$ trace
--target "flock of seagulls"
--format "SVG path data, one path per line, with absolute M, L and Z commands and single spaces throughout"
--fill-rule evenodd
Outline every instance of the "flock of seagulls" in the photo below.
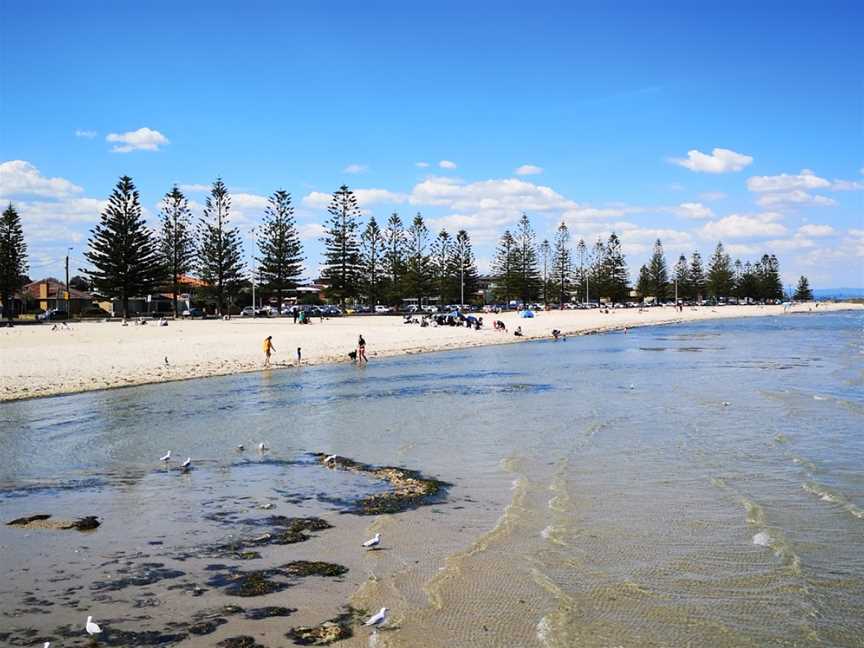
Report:
M 389 612 L 389 608 L 383 607 L 377 613 L 364 622 L 364 626 L 378 628 L 386 623 Z M 376 532 L 373 537 L 363 542 L 361 546 L 367 550 L 374 550 L 378 548 L 381 543 L 381 534 Z M 93 636 L 102 633 L 101 627 L 92 621 L 92 616 L 88 616 L 85 628 L 89 635 Z M 192 457 L 188 457 L 181 465 L 181 470 L 186 473 L 191 469 Z M 167 464 L 171 461 L 173 451 L 169 450 L 160 458 L 160 462 Z M 260 442 L 257 446 L 258 452 L 267 452 L 269 449 L 265 442 Z M 329 464 L 337 459 L 337 455 L 333 454 L 325 457 L 323 461 L 325 464 Z M 241 452 L 245 450 L 244 444 L 238 444 L 235 449 Z M 46 642 L 43 648 L 50 648 L 50 642 Z
M 185 461 L 180 466 L 181 472 L 190 472 L 192 462 L 191 457 L 187 457 Z M 172 460 L 172 451 L 168 450 L 164 456 L 160 457 L 160 462 L 167 464 Z M 258 451 L 263 453 L 269 451 L 270 449 L 265 442 L 260 442 L 257 446 Z M 238 444 L 235 449 L 240 452 L 245 451 L 245 447 L 244 444 Z

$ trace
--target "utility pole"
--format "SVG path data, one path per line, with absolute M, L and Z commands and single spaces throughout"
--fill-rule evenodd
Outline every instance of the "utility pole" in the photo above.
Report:
M 464 241 L 461 250 L 460 277 L 460 305 L 463 310 L 464 308 L 464 260 L 465 262 L 464 255 L 465 250 L 464 247 Z
M 65 275 L 66 297 L 66 314 L 68 320 L 71 315 L 71 302 L 70 297 L 69 274 L 69 253 L 72 249 L 70 246 L 67 250 L 67 254 L 65 258 Z
M 251 276 L 252 288 L 252 300 L 253 316 L 253 320 L 257 316 L 256 307 L 255 288 L 256 290 L 255 277 L 255 270 L 253 267 Z

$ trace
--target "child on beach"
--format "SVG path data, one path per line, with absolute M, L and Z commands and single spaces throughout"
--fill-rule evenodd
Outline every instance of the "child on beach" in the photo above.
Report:
M 368 360 L 366 356 L 365 348 L 366 344 L 365 340 L 361 334 L 358 339 L 357 362 L 364 361 L 368 363 Z
M 270 364 L 271 353 L 276 351 L 276 350 L 272 343 L 272 336 L 268 336 L 264 341 L 263 345 L 263 349 L 265 354 L 265 359 L 264 366 L 269 368 Z

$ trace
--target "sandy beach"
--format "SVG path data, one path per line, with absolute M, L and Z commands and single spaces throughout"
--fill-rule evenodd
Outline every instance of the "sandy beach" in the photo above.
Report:
M 680 313 L 672 308 L 614 309 L 607 315 L 597 310 L 576 310 L 541 312 L 534 319 L 523 319 L 513 312 L 484 316 L 485 328 L 479 331 L 458 327 L 425 327 L 403 324 L 401 316 L 352 316 L 314 321 L 307 325 L 294 324 L 290 318 L 189 321 L 171 321 L 167 327 L 122 325 L 118 322 L 71 323 L 70 330 L 52 331 L 50 325 L 14 327 L 0 332 L 0 355 L 3 373 L 0 377 L 0 402 L 21 399 L 263 370 L 262 341 L 271 334 L 276 351 L 271 364 L 274 369 L 297 367 L 297 347 L 302 349 L 302 365 L 311 365 L 349 361 L 347 353 L 355 348 L 358 334 L 365 335 L 369 360 L 382 357 L 515 342 L 550 337 L 554 328 L 569 336 L 641 326 L 726 318 L 783 315 L 783 306 L 726 306 L 689 308 Z M 864 309 L 863 305 L 822 303 L 817 312 L 851 309 Z M 793 306 L 793 315 L 817 310 L 811 303 Z M 492 330 L 493 318 L 506 322 L 507 333 Z M 525 337 L 515 337 L 512 330 L 521 325 Z

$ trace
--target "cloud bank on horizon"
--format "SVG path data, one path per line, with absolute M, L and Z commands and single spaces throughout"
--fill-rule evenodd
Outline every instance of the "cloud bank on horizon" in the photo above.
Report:
M 860 265 L 863 253 L 860 228 L 844 230 L 827 223 L 812 223 L 798 212 L 801 205 L 835 206 L 837 202 L 819 195 L 811 196 L 800 189 L 786 190 L 796 186 L 846 192 L 860 190 L 863 184 L 854 180 L 826 180 L 807 170 L 798 175 L 750 176 L 744 183 L 749 192 L 756 193 L 755 205 L 774 209 L 762 211 L 719 213 L 699 201 L 640 205 L 617 202 L 596 205 L 577 201 L 550 187 L 515 177 L 469 181 L 448 176 L 429 175 L 401 190 L 352 186 L 364 216 L 384 221 L 391 212 L 400 212 L 405 220 L 421 210 L 433 231 L 467 229 L 482 259 L 490 259 L 496 239 L 524 213 L 531 215 L 540 239 L 550 238 L 560 221 L 569 225 L 574 241 L 581 238 L 590 243 L 615 231 L 622 238 L 625 252 L 632 256 L 631 267 L 641 263 L 658 237 L 662 240 L 670 259 L 699 249 L 706 258 L 717 241 L 722 241 L 733 255 L 756 258 L 766 251 L 782 254 L 781 261 L 798 264 L 788 278 L 824 263 L 826 258 Z M 84 189 L 66 178 L 45 176 L 31 163 L 20 159 L 0 163 L 0 198 L 15 202 L 23 216 L 32 256 L 45 267 L 50 265 L 51 251 L 71 244 L 82 245 L 108 202 L 103 198 L 83 197 Z M 309 273 L 315 275 L 317 248 L 332 193 L 317 190 L 294 196 L 301 235 L 308 247 Z M 247 254 L 253 255 L 251 229 L 259 222 L 267 202 L 267 195 L 232 188 L 232 222 L 240 227 L 247 239 Z M 211 186 L 206 183 L 177 183 L 187 196 L 196 219 L 200 215 L 204 199 Z M 142 205 L 151 224 L 157 224 L 159 200 Z M 674 227 L 660 225 L 657 221 L 670 217 L 678 221 Z M 789 195 L 807 195 L 809 200 L 789 200 Z M 529 175 L 516 169 L 513 176 Z

